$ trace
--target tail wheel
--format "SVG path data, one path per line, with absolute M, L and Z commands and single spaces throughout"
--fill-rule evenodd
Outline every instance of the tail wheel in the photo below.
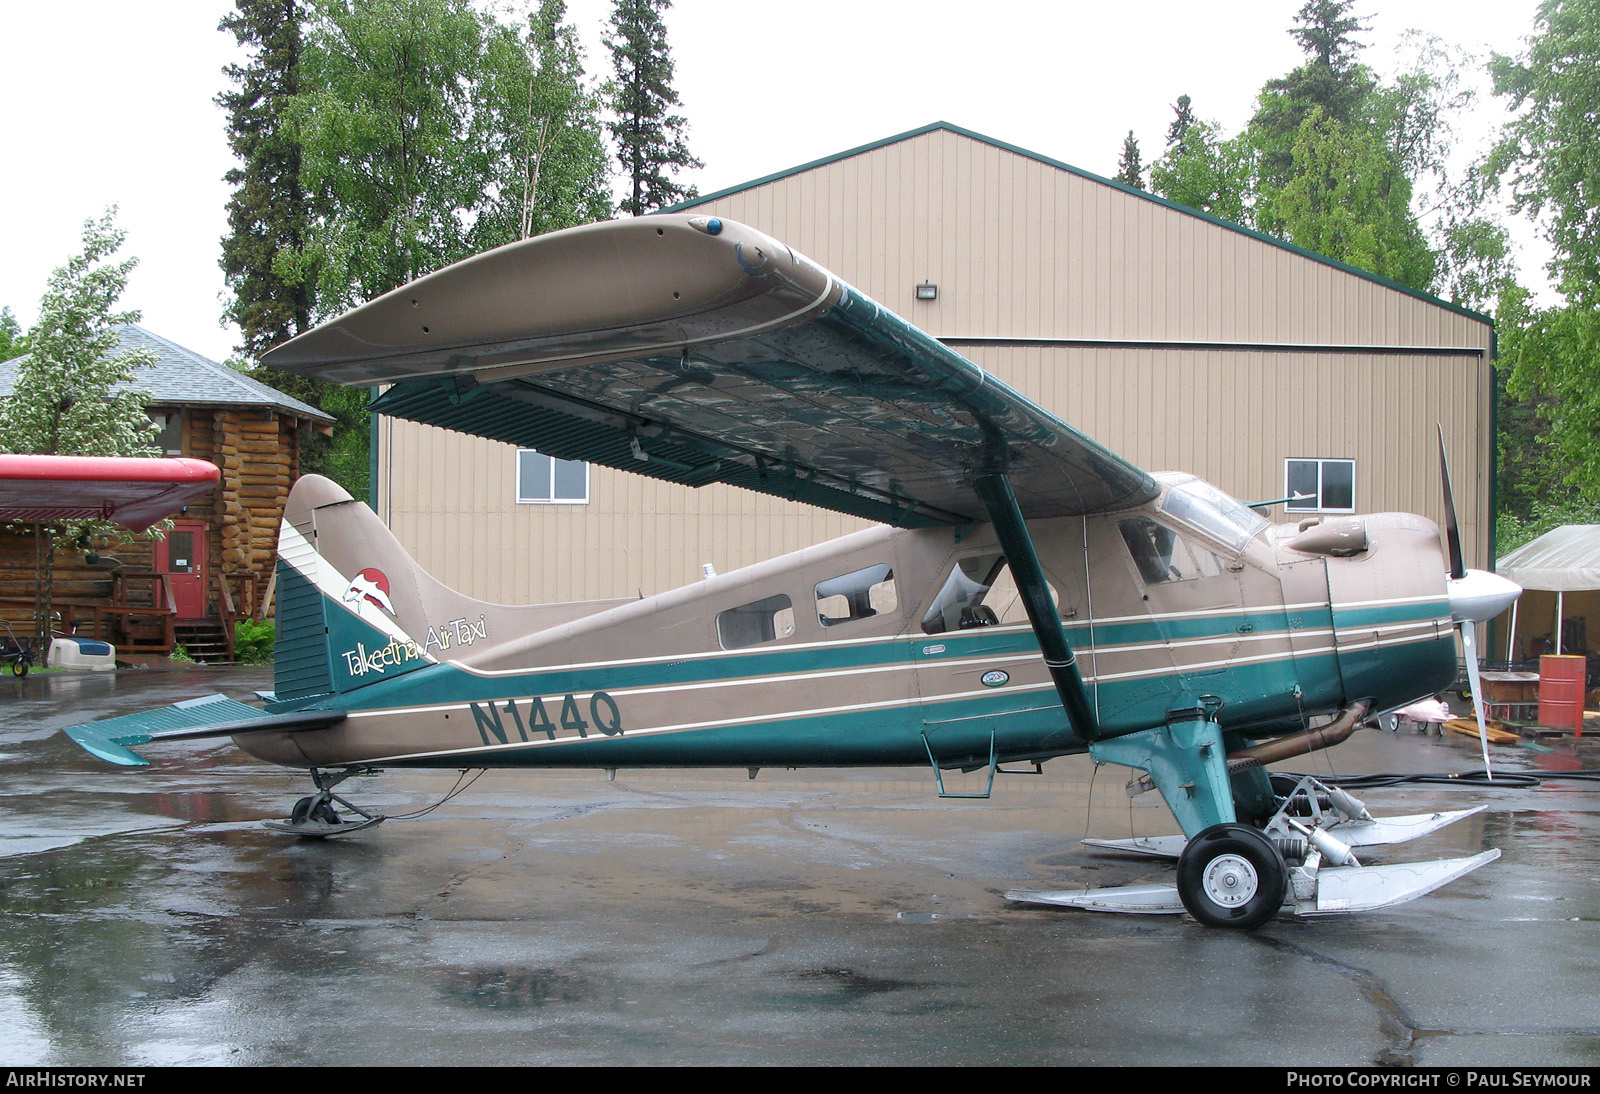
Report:
M 1252 930 L 1271 918 L 1282 906 L 1287 888 L 1288 874 L 1284 859 L 1272 841 L 1255 829 L 1239 824 L 1224 823 L 1207 828 L 1188 842 L 1177 864 L 1177 886 L 1184 908 L 1199 921 L 1209 926 Z

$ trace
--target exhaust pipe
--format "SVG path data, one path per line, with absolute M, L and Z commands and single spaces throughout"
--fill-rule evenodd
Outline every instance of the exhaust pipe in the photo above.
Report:
M 1240 750 L 1227 756 L 1228 769 L 1230 774 L 1334 746 L 1347 739 L 1371 709 L 1371 699 L 1358 701 L 1343 709 L 1335 721 L 1327 725 L 1285 736 Z

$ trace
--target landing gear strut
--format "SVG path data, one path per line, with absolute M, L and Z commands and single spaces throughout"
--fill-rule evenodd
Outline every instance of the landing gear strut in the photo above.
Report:
M 333 787 L 354 775 L 362 773 L 362 769 L 350 768 L 330 773 L 312 767 L 310 772 L 319 793 L 298 799 L 288 821 L 265 821 L 265 826 L 273 830 L 306 838 L 318 839 L 357 831 L 375 826 L 387 818 L 382 815 L 369 813 L 333 791 Z M 363 819 L 346 821 L 334 806 L 336 802 Z

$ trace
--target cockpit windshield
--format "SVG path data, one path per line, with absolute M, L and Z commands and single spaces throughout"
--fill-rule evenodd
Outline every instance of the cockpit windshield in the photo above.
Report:
M 1163 511 L 1239 551 L 1243 550 L 1249 540 L 1270 524 L 1266 519 L 1236 499 L 1199 479 L 1189 479 L 1170 488 L 1162 506 Z

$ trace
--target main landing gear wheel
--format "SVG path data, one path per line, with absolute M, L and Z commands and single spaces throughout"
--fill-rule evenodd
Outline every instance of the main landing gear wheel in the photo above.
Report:
M 1282 907 L 1287 889 L 1288 870 L 1275 844 L 1258 830 L 1243 825 L 1226 823 L 1206 828 L 1187 843 L 1178 863 L 1176 880 L 1179 896 L 1186 910 L 1197 920 L 1208 926 L 1252 930 L 1270 919 Z

